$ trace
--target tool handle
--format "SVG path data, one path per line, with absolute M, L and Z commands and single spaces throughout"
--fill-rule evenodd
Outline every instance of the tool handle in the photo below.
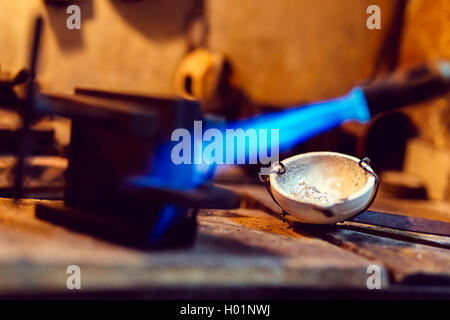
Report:
M 392 75 L 366 86 L 362 87 L 370 111 L 372 115 L 387 111 L 410 104 L 417 103 L 430 98 L 447 94 L 450 88 L 450 63 L 446 61 L 438 61 L 434 63 L 427 64 Z

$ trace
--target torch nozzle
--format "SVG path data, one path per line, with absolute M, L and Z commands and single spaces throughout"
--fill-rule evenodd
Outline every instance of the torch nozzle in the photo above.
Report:
M 450 62 L 445 60 L 440 60 L 433 63 L 425 64 L 414 68 L 401 71 L 363 87 L 362 88 L 367 101 L 368 106 L 372 115 L 387 111 L 404 106 L 421 102 L 425 100 L 447 94 L 450 88 Z

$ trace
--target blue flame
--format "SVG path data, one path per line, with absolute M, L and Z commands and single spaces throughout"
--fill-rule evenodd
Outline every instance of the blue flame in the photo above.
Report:
M 279 129 L 279 151 L 284 152 L 316 135 L 336 127 L 348 120 L 358 120 L 363 122 L 370 119 L 370 113 L 362 89 L 356 88 L 346 96 L 331 100 L 293 108 L 278 112 L 260 115 L 255 117 L 229 124 L 227 128 L 241 128 L 245 130 L 251 128 L 258 130 L 265 129 L 269 131 L 273 129 Z M 255 156 L 258 154 L 257 144 L 250 144 L 245 146 L 247 154 Z M 271 143 L 269 138 L 268 143 Z
M 278 143 L 279 152 L 284 152 L 314 136 L 338 126 L 348 120 L 366 121 L 370 119 L 370 113 L 362 89 L 356 87 L 348 95 L 332 100 L 296 107 L 278 112 L 263 114 L 247 119 L 233 122 L 220 126 L 216 120 L 204 123 L 204 130 L 214 127 L 219 128 L 225 138 L 227 129 L 244 129 L 255 129 L 259 141 L 259 130 L 265 129 L 269 132 L 278 129 L 279 138 Z M 184 190 L 194 188 L 213 177 L 215 165 L 197 164 L 183 164 L 175 165 L 171 160 L 171 148 L 178 142 L 171 142 L 158 148 L 151 171 L 145 179 L 133 182 L 138 184 L 156 187 Z M 236 164 L 236 157 L 239 152 L 244 152 L 246 159 L 259 156 L 260 143 L 247 143 L 240 145 L 234 143 L 234 159 Z M 267 151 L 272 148 L 271 141 L 269 133 L 267 144 Z M 192 151 L 194 151 L 194 146 L 203 143 L 199 141 L 192 141 Z M 202 146 L 204 150 L 208 143 L 204 142 Z M 196 139 L 202 139 L 202 135 Z M 230 146 L 225 145 L 225 149 Z
M 170 226 L 172 222 L 175 218 L 179 210 L 176 206 L 169 204 L 161 208 L 158 219 L 152 231 L 149 236 L 148 240 L 150 244 L 157 244 L 163 236 L 166 231 Z

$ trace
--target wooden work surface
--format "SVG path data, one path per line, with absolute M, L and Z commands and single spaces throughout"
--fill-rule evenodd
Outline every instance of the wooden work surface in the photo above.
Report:
M 202 210 L 198 217 L 199 229 L 196 243 L 191 249 L 156 252 L 142 251 L 116 245 L 81 234 L 38 220 L 34 216 L 35 200 L 25 200 L 18 206 L 8 199 L 0 199 L 0 296 L 50 296 L 94 294 L 103 297 L 109 293 L 124 294 L 133 293 L 139 297 L 160 298 L 223 298 L 271 298 L 344 296 L 355 297 L 450 297 L 450 238 L 427 236 L 409 233 L 394 234 L 380 228 L 353 223 L 346 223 L 340 227 L 315 230 L 306 229 L 291 219 L 284 223 L 278 217 L 279 210 L 273 203 L 263 187 L 252 185 L 229 186 L 243 196 L 241 209 L 228 210 Z M 402 201 L 379 197 L 374 209 L 450 221 L 449 205 L 422 201 Z M 66 286 L 66 268 L 70 265 L 80 265 L 82 276 L 82 290 L 68 290 Z M 382 290 L 367 290 L 367 266 L 377 264 L 382 270 Z

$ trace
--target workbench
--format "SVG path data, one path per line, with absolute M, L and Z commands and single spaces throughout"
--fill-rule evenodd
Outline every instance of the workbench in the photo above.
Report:
M 280 210 L 272 201 L 262 185 L 226 185 L 242 196 L 241 208 L 229 210 L 201 210 L 198 216 L 199 231 L 193 248 L 153 252 L 135 249 L 107 242 L 35 219 L 34 212 L 36 203 L 49 200 L 23 200 L 18 204 L 9 199 L 0 199 L 0 297 L 88 297 L 183 298 L 268 298 L 272 299 L 303 298 L 450 298 L 450 238 L 417 234 L 348 222 L 336 227 L 306 228 L 288 216 L 285 224 L 279 217 Z M 450 222 L 450 206 L 445 203 L 392 199 L 380 196 L 374 205 L 373 209 L 402 214 L 408 214 Z M 66 281 L 69 276 L 66 272 L 69 265 L 78 265 L 81 271 L 81 289 L 67 290 Z M 367 289 L 367 280 L 369 276 L 367 269 L 369 265 L 378 265 L 381 271 L 381 289 Z

